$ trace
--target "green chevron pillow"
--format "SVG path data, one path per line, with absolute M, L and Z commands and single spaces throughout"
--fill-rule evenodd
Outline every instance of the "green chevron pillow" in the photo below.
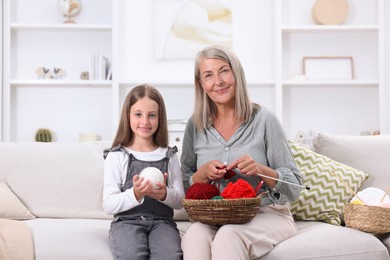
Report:
M 354 195 L 351 191 L 351 189 L 356 193 L 368 176 L 366 173 L 346 165 L 333 160 L 327 157 L 317 153 L 296 143 L 290 141 L 290 147 L 296 164 L 302 174 L 304 185 L 310 187 L 310 190 L 303 189 L 300 194 L 299 199 L 291 203 L 291 212 L 296 220 L 311 220 L 322 221 L 330 224 L 341 225 L 341 215 L 346 204 L 351 200 Z

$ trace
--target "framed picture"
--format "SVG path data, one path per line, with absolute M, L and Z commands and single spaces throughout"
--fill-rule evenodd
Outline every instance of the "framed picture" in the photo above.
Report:
M 349 56 L 339 56 L 331 57 L 326 56 L 322 57 L 303 57 L 303 73 L 307 80 L 350 80 L 354 79 L 353 58 Z
M 163 0 L 154 0 L 154 13 L 155 57 L 160 60 L 194 59 L 199 50 L 211 44 L 217 44 L 226 46 L 232 48 L 233 44 L 232 11 L 232 0 Z

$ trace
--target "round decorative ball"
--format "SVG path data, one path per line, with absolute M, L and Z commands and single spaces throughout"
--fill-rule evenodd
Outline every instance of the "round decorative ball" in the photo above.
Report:
M 154 189 L 159 189 L 159 187 L 157 185 L 157 183 L 162 183 L 164 182 L 164 178 L 163 174 L 158 168 L 154 167 L 146 167 L 141 171 L 139 176 L 144 178 L 144 181 L 149 180 Z

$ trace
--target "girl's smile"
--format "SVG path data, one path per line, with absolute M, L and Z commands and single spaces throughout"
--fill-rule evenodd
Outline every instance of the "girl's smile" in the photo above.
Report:
M 157 131 L 158 127 L 159 119 L 158 115 L 159 111 L 159 107 L 157 103 L 153 100 L 148 97 L 144 97 L 132 105 L 130 111 L 130 126 L 134 134 L 134 138 L 146 139 L 151 140 L 153 139 L 153 134 Z

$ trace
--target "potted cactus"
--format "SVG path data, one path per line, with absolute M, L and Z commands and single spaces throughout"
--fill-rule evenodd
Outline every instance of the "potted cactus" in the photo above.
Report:
M 38 142 L 51 142 L 52 140 L 52 134 L 50 130 L 45 128 L 41 128 L 37 130 L 35 137 L 35 141 Z

